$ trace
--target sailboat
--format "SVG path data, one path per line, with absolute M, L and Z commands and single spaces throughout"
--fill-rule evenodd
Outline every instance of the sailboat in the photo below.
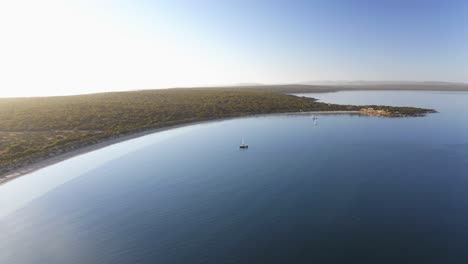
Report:
M 247 149 L 248 147 L 248 145 L 244 143 L 244 139 L 242 136 L 242 140 L 239 148 L 242 149 Z

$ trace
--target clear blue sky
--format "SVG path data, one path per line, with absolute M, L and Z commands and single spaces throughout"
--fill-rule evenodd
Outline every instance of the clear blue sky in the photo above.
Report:
M 7 78 L 0 79 L 0 96 L 83 93 L 99 91 L 244 83 L 286 83 L 319 80 L 400 80 L 468 82 L 468 1 L 461 0 L 431 1 L 392 0 L 384 1 L 345 0 L 301 1 L 226 1 L 220 0 L 200 1 L 61 1 L 48 0 L 20 3 L 0 3 L 0 26 L 7 42 L 0 45 L 0 55 L 5 58 L 0 64 L 0 69 Z

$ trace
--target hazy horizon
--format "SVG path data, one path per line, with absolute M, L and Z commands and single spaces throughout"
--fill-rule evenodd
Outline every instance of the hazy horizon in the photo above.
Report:
M 3 40 L 0 44 L 0 88 L 0 97 L 15 97 L 84 94 L 102 92 L 184 87 L 223 86 L 239 84 L 283 84 L 317 82 L 339 82 L 353 80 L 404 82 L 443 82 L 468 83 L 468 37 L 465 29 L 468 22 L 468 3 L 461 0 L 439 1 L 368 1 L 364 0 L 342 1 L 199 1 L 129 1 L 111 2 L 46 0 L 13 2 L 7 1 L 0 3 L 0 26 Z
M 316 80 L 316 81 L 285 83 L 273 83 L 269 84 L 265 83 L 244 83 L 226 84 L 198 86 L 185 86 L 163 87 L 140 89 L 126 89 L 104 90 L 99 90 L 84 92 L 80 92 L 80 90 L 76 90 L 75 92 L 67 93 L 43 94 L 45 93 L 25 95 L 0 96 L 0 98 L 15 98 L 38 97 L 67 96 L 93 94 L 112 92 L 125 92 L 167 89 L 197 89 L 197 88 L 242 87 L 256 86 L 261 87 L 301 85 L 315 87 L 313 86 L 322 87 L 344 87 L 349 86 L 358 87 L 362 86 L 362 87 L 375 85 L 376 90 L 388 91 L 388 85 L 395 85 L 395 88 L 400 88 L 405 85 L 408 85 L 410 89 L 403 89 L 411 91 L 411 86 L 419 86 L 436 87 L 440 84 L 440 90 L 448 89 L 446 88 L 449 87 L 448 91 L 457 91 L 452 88 L 460 86 L 464 87 L 463 91 L 468 90 L 468 83 L 456 82 L 430 81 L 388 81 L 384 80 L 380 81 L 354 80 Z

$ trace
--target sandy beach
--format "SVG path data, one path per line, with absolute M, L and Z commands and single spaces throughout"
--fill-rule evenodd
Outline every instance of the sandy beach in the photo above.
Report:
M 0 177 L 0 185 L 22 176 L 26 175 L 35 171 L 60 162 L 71 158 L 115 144 L 128 140 L 159 132 L 182 127 L 187 126 L 211 122 L 218 122 L 237 118 L 254 117 L 258 117 L 276 115 L 302 115 L 315 114 L 319 115 L 324 114 L 363 114 L 359 111 L 310 111 L 306 112 L 277 113 L 265 114 L 261 114 L 238 117 L 226 118 L 203 121 L 192 122 L 171 126 L 143 131 L 106 140 L 95 144 L 80 148 L 52 157 L 43 159 L 34 163 L 12 171 L 5 175 Z

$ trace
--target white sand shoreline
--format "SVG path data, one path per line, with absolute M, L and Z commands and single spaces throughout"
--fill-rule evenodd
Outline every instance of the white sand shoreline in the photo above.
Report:
M 188 126 L 206 123 L 223 121 L 232 119 L 241 118 L 257 117 L 277 115 L 299 115 L 318 114 L 316 115 L 325 114 L 360 114 L 360 111 L 309 111 L 305 112 L 300 112 L 260 114 L 226 118 L 208 120 L 204 121 L 197 121 L 171 126 L 147 130 L 146 131 L 138 132 L 102 141 L 98 143 L 83 147 L 52 157 L 41 160 L 12 171 L 5 175 L 0 177 L 0 185 L 4 184 L 17 178 L 28 174 L 71 158 L 115 144 L 125 141 L 151 134 L 164 131 L 178 128 Z

